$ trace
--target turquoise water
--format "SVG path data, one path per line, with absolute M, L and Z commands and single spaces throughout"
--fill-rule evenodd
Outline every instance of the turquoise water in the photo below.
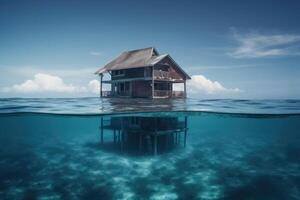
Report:
M 84 98 L 80 99 L 0 99 L 0 199 L 208 199 L 300 199 L 300 100 L 176 100 L 172 101 L 134 100 L 101 100 L 94 98 Z
M 41 113 L 76 114 L 106 114 L 124 112 L 134 112 L 157 111 L 198 111 L 221 112 L 231 113 L 260 114 L 293 114 L 291 113 L 300 114 L 300 100 L 286 99 L 288 100 L 251 100 L 243 99 L 239 100 L 223 99 L 210 99 L 206 100 L 190 99 L 158 99 L 154 100 L 150 99 L 123 99 L 111 98 L 113 99 L 106 98 L 102 99 L 96 98 L 45 98 L 41 99 L 37 98 L 7 98 L 9 99 L 0 98 L 0 112 L 5 113 L 36 112 Z

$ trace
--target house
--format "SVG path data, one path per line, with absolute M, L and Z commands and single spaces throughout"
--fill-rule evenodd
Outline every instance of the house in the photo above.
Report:
M 133 97 L 156 98 L 168 98 L 179 97 L 186 98 L 186 80 L 190 79 L 190 76 L 167 54 L 160 55 L 156 49 L 152 47 L 123 52 L 122 54 L 94 73 L 100 76 L 100 97 Z M 173 85 L 178 83 L 183 84 L 183 91 L 173 91 Z M 102 91 L 102 84 L 111 84 L 111 91 Z M 110 80 L 103 80 L 104 72 L 110 75 Z

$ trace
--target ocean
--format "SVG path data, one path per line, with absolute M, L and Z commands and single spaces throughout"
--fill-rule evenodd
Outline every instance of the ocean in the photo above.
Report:
M 300 199 L 300 100 L 242 100 L 220 99 L 205 100 L 189 99 L 158 100 L 142 99 L 56 98 L 43 99 L 33 98 L 0 99 L 0 199 L 143 199 L 201 199 L 205 200 L 224 199 L 239 200 L 243 199 L 268 200 Z

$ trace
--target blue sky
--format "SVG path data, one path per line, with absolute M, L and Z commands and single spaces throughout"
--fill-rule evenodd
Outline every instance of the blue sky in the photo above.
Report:
M 93 72 L 125 50 L 154 46 L 161 53 L 169 53 L 193 78 L 189 86 L 191 96 L 201 98 L 300 98 L 300 11 L 300 1 L 295 1 L 192 1 L 42 1 L 28 1 L 0 0 L 0 97 L 60 97 L 91 96 L 96 95 L 97 85 Z

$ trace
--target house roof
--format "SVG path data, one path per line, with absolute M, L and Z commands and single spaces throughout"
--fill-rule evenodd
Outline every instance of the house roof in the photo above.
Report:
M 153 66 L 157 64 L 162 60 L 167 57 L 169 57 L 176 67 L 190 80 L 190 76 L 184 72 L 176 62 L 167 54 L 159 55 L 156 49 L 152 47 L 148 47 L 150 48 L 138 49 L 124 52 L 119 56 L 95 72 L 95 74 L 101 74 L 109 71 L 116 70 L 134 68 L 144 67 L 149 66 Z

